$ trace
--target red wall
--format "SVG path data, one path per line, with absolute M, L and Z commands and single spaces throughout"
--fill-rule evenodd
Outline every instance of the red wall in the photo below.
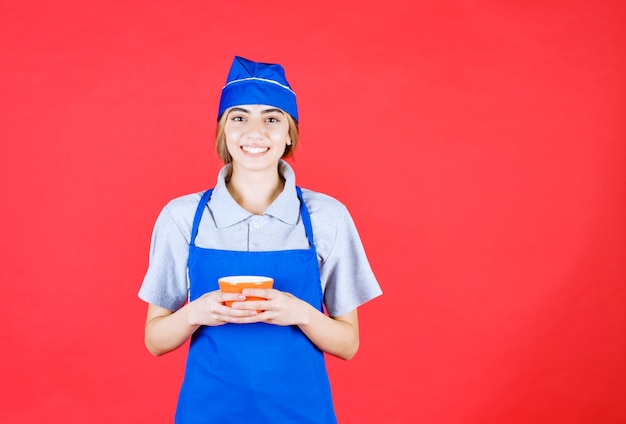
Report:
M 4 392 L 0 414 L 1 423 L 61 422 L 68 423 L 170 423 L 184 366 L 185 349 L 154 359 L 143 347 L 144 304 L 136 297 L 146 267 L 151 229 L 159 210 L 170 198 L 214 185 L 219 162 L 211 147 L 218 97 L 233 55 L 283 64 L 299 98 L 302 142 L 294 163 L 300 185 L 332 194 L 350 207 L 385 295 L 361 308 L 362 348 L 351 362 L 328 360 L 340 423 L 626 423 L 626 98 L 626 10 L 621 1 L 430 1 L 259 2 L 143 1 L 56 1 L 0 2 L 0 98 L 3 291 L 0 297 L 0 375 Z

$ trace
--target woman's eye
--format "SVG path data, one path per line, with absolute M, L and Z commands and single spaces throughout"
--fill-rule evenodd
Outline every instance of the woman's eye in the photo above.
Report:
M 244 121 L 244 117 L 242 116 L 233 116 L 231 119 L 236 122 L 240 122 Z
M 268 122 L 273 123 L 279 122 L 279 119 L 276 117 L 269 117 L 265 120 Z

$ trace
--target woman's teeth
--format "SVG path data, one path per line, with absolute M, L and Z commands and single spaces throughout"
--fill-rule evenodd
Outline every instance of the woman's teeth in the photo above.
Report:
M 266 152 L 269 149 L 266 147 L 256 147 L 242 146 L 242 149 L 247 153 L 254 154 L 258 154 Z

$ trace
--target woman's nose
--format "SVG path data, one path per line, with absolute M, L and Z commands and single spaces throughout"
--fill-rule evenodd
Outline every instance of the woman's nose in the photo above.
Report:
M 263 131 L 262 122 L 259 122 L 261 121 L 254 119 L 252 119 L 248 121 L 247 132 L 246 136 L 251 139 L 255 139 L 260 138 L 262 137 Z

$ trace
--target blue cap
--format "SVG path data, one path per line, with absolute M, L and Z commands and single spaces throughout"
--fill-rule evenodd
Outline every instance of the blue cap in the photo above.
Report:
M 236 56 L 229 72 L 226 84 L 222 89 L 218 113 L 218 119 L 226 109 L 236 106 L 251 104 L 262 104 L 277 107 L 288 113 L 298 122 L 298 116 L 296 96 L 286 79 L 284 68 L 278 64 L 258 63 Z

